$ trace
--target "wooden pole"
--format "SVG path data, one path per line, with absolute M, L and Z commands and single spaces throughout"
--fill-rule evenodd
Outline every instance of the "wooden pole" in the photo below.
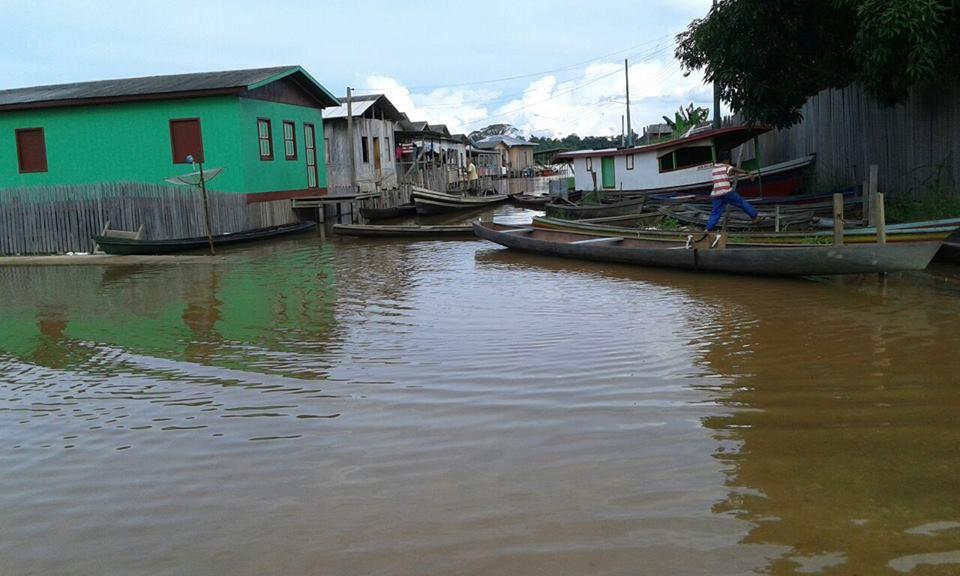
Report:
M 629 76 L 628 60 L 625 58 L 625 74 L 626 96 L 626 146 L 633 146 L 633 140 L 631 124 L 630 105 Z
M 868 201 L 870 206 L 869 215 L 870 220 L 867 225 L 877 225 L 875 218 L 877 211 L 873 208 L 878 192 L 878 177 L 879 165 L 871 164 L 868 171 Z
M 876 227 L 877 235 L 877 243 L 882 245 L 886 244 L 885 214 L 884 197 L 882 193 L 873 194 L 873 200 L 875 208 Z M 879 272 L 878 277 L 885 289 L 886 282 L 886 272 Z
M 871 210 L 869 195 L 869 184 L 867 180 L 864 180 L 861 187 L 862 203 L 861 219 L 865 226 L 869 226 L 872 219 L 870 212 Z
M 202 162 L 198 162 L 198 165 L 200 173 L 200 187 L 202 195 L 206 229 L 209 245 L 210 255 L 215 255 L 214 245 L 212 237 L 212 230 L 209 211 L 207 191 L 205 185 L 205 179 L 202 166 Z
M 886 244 L 885 214 L 884 199 L 884 194 L 878 192 L 874 197 L 875 214 L 877 237 L 877 244 Z
M 833 229 L 834 233 L 834 244 L 839 246 L 844 244 L 844 199 L 843 194 L 839 193 L 833 194 L 833 213 L 834 225 Z
M 775 232 L 780 232 L 781 222 L 781 206 L 777 203 L 775 210 Z
M 348 150 L 350 161 L 350 184 L 352 189 L 356 190 L 357 183 L 356 172 L 356 162 L 353 124 L 352 107 L 352 88 L 347 86 L 347 128 Z

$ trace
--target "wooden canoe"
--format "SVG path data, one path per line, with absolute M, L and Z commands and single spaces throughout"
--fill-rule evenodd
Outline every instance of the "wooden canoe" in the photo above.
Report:
M 370 225 L 348 224 L 334 224 L 333 229 L 334 234 L 367 237 L 411 237 L 434 236 L 469 236 L 473 234 L 471 225 L 452 225 L 430 226 L 406 225 Z
M 590 204 L 580 204 L 576 205 L 562 202 L 552 202 L 545 205 L 547 216 L 573 219 L 582 219 L 614 216 L 638 213 L 642 210 L 646 200 L 645 196 L 610 203 Z
M 209 242 L 207 236 L 199 237 L 158 240 L 151 240 L 97 236 L 93 236 L 94 240 L 105 253 L 117 255 L 160 255 L 195 250 L 208 250 Z M 316 228 L 316 222 L 306 221 L 303 222 L 226 234 L 214 235 L 213 240 L 215 247 L 251 242 L 307 232 Z
M 371 221 L 395 218 L 415 213 L 416 209 L 415 204 L 411 203 L 385 208 L 364 207 L 360 208 L 360 215 L 367 220 Z
M 510 197 L 511 203 L 521 207 L 538 208 L 542 208 L 551 201 L 550 196 L 542 195 L 518 194 Z
M 411 194 L 418 214 L 432 214 L 477 208 L 491 205 L 508 200 L 509 196 L 502 194 L 470 195 L 469 194 L 459 195 L 435 191 L 413 186 Z
M 566 232 L 611 236 L 625 236 L 639 239 L 684 241 L 692 232 L 688 230 L 665 230 L 618 226 L 608 224 L 541 217 L 533 217 L 533 227 Z M 833 231 L 819 230 L 814 232 L 739 232 L 728 235 L 728 243 L 753 245 L 758 244 L 832 244 Z M 909 242 L 943 242 L 955 232 L 960 224 L 937 226 L 927 226 L 927 222 L 895 224 L 887 227 L 887 241 L 892 243 Z M 875 228 L 860 228 L 844 230 L 844 243 L 875 243 L 877 238 Z
M 701 271 L 771 276 L 810 276 L 888 272 L 925 269 L 941 246 L 941 242 L 923 242 L 894 244 L 814 245 L 731 246 L 715 249 L 688 249 L 683 242 L 658 240 L 640 240 L 631 238 L 573 234 L 530 227 L 509 226 L 486 222 L 474 222 L 473 229 L 478 237 L 513 249 L 544 255 L 654 267 L 662 267 Z

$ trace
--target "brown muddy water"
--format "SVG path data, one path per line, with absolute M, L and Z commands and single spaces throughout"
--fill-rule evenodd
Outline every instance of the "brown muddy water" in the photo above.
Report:
M 893 275 L 882 288 L 874 277 L 814 281 L 711 276 L 533 257 L 474 240 L 358 240 L 309 236 L 231 251 L 213 264 L 0 268 L 0 575 L 361 575 L 960 574 L 960 269 L 942 266 L 923 274 Z M 503 217 L 525 216 L 502 207 Z

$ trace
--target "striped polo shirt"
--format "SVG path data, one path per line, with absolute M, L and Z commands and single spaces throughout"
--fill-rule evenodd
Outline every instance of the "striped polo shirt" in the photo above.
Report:
M 730 173 L 732 167 L 727 164 L 717 163 L 712 170 L 712 176 L 713 188 L 710 197 L 720 197 L 729 193 L 732 189 L 732 177 Z

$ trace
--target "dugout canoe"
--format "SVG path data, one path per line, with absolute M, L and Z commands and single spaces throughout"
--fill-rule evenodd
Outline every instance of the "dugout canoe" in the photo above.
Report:
M 398 218 L 407 215 L 414 214 L 416 211 L 415 203 L 411 203 L 385 208 L 364 207 L 360 208 L 360 215 L 367 220 L 372 221 L 394 218 Z
M 517 194 L 510 197 L 511 203 L 521 207 L 542 209 L 545 205 L 551 201 L 551 197 L 546 195 Z
M 333 229 L 334 234 L 364 237 L 413 237 L 436 236 L 473 236 L 471 224 L 460 225 L 419 226 L 415 225 L 370 225 L 348 224 L 334 224 Z
M 627 199 L 611 203 L 589 204 L 574 204 L 562 202 L 552 202 L 545 205 L 547 216 L 571 219 L 584 219 L 615 216 L 640 213 L 646 201 L 645 197 Z
M 413 186 L 411 194 L 416 210 L 418 214 L 432 214 L 471 209 L 493 205 L 508 200 L 510 196 L 502 194 L 471 195 L 467 194 L 459 195 L 435 191 Z
M 558 219 L 547 217 L 533 217 L 533 227 L 565 232 L 610 236 L 625 236 L 638 239 L 684 241 L 691 233 L 699 235 L 700 231 L 682 230 L 667 230 L 621 226 L 601 223 Z M 888 243 L 919 242 L 944 242 L 953 234 L 957 232 L 960 221 L 943 220 L 918 222 L 888 225 L 886 231 Z M 811 232 L 737 232 L 728 235 L 728 244 L 831 244 L 833 240 L 833 231 L 819 230 Z M 875 243 L 877 239 L 875 227 L 848 229 L 844 231 L 844 242 L 850 244 Z
M 814 276 L 924 270 L 941 246 L 941 242 L 922 242 L 893 244 L 821 245 L 778 245 L 756 246 L 728 245 L 724 248 L 704 249 L 687 248 L 683 242 L 566 233 L 530 227 L 510 226 L 486 222 L 474 222 L 473 231 L 479 237 L 512 249 L 543 255 L 646 266 L 713 272 L 768 276 Z
M 186 238 L 158 240 L 151 240 L 120 238 L 105 236 L 94 236 L 93 239 L 104 253 L 116 255 L 158 255 L 197 250 L 205 250 L 209 248 L 209 242 L 207 236 Z M 249 230 L 242 232 L 214 235 L 213 242 L 215 247 L 219 247 L 276 238 L 308 232 L 316 228 L 316 222 L 310 221 L 297 223 Z

